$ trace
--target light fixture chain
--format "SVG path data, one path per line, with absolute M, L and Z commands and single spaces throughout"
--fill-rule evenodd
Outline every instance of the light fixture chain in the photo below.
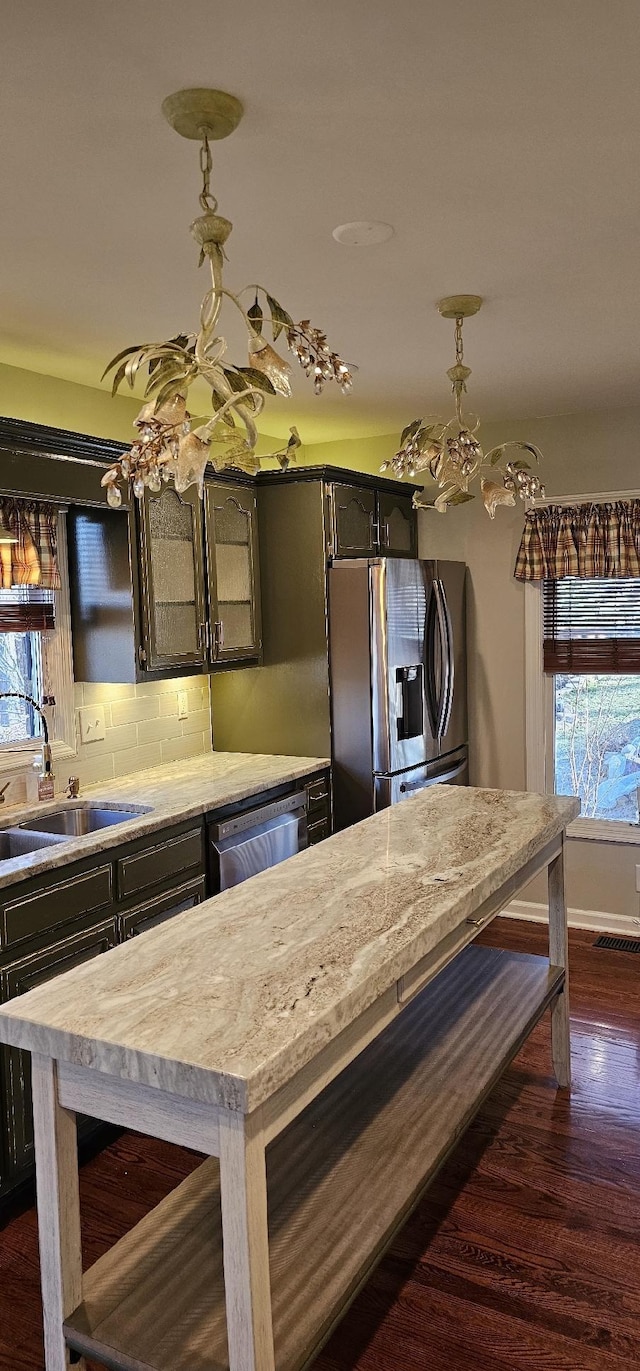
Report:
M 217 201 L 210 189 L 210 182 L 212 167 L 212 157 L 208 137 L 204 131 L 200 152 L 200 166 L 203 178 L 202 190 L 199 197 L 199 202 L 204 212 L 210 211 L 217 211 Z
M 457 364 L 463 364 L 463 328 L 464 316 L 458 315 L 455 321 L 455 337 L 456 359 Z

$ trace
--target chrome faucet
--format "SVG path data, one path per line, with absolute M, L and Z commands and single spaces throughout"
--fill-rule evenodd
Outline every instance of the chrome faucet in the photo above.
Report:
M 68 784 L 66 792 L 66 798 L 72 799 L 78 797 L 80 789 L 80 778 L 75 776 L 70 776 L 68 780 Z
M 43 776 L 53 783 L 52 756 L 49 740 L 49 732 L 47 720 L 41 706 L 30 696 L 22 692 L 6 691 L 8 692 L 0 692 L 0 699 L 16 698 L 25 700 L 36 710 L 42 721 L 44 741 L 42 748 Z M 50 798 L 47 794 L 44 798 Z

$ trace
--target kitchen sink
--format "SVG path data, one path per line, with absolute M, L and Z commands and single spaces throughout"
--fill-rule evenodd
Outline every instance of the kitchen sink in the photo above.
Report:
M 29 831 L 24 831 L 19 827 L 0 830 L 0 861 L 4 861 L 59 844 L 62 840 L 58 834 Z
M 121 823 L 138 815 L 150 812 L 150 806 L 116 806 L 79 803 L 40 816 L 36 815 L 16 826 L 23 830 L 27 830 L 34 835 L 55 835 L 54 841 L 61 836 L 68 838 L 82 836 L 115 824 Z

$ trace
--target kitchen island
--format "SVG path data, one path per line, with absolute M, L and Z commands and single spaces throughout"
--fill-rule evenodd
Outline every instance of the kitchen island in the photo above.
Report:
M 81 1354 L 121 1371 L 293 1371 L 311 1360 L 490 1089 L 549 1005 L 554 1068 L 561 1087 L 570 1082 L 563 834 L 580 807 L 574 799 L 439 786 L 385 811 L 233 889 L 162 926 L 2 1008 L 0 1040 L 32 1052 L 46 1370 L 63 1371 Z M 202 1151 L 206 1161 L 88 1272 L 82 1275 L 75 1113 L 85 1113 Z M 471 945 L 479 930 L 545 867 L 549 874 L 550 958 L 524 956 Z

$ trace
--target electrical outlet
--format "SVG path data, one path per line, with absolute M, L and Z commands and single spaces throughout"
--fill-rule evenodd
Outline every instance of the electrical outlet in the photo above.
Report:
M 189 713 L 187 692 L 183 690 L 178 692 L 178 720 L 187 720 Z
M 105 712 L 103 706 L 96 705 L 83 707 L 79 710 L 80 730 L 81 743 L 86 744 L 105 739 Z

